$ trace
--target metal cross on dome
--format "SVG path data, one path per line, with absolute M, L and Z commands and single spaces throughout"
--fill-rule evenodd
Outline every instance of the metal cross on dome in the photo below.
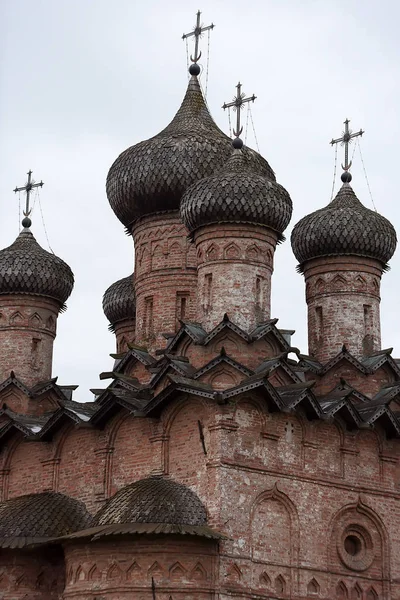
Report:
M 346 173 L 350 168 L 352 164 L 352 160 L 348 161 L 348 147 L 352 139 L 363 135 L 364 132 L 361 128 L 358 132 L 354 133 L 349 129 L 349 124 L 350 120 L 346 119 L 344 122 L 345 128 L 341 138 L 332 139 L 330 143 L 332 146 L 338 143 L 345 146 L 345 164 L 341 166 Z
M 21 191 L 26 191 L 26 204 L 25 211 L 22 212 L 27 218 L 31 212 L 29 201 L 30 203 L 30 193 L 33 188 L 42 187 L 44 184 L 43 180 L 37 183 L 31 178 L 32 172 L 30 169 L 27 174 L 28 178 L 27 183 L 21 187 L 17 187 L 13 190 L 15 193 Z
M 194 63 L 197 63 L 201 56 L 201 50 L 199 53 L 199 39 L 206 30 L 212 30 L 215 26 L 212 22 L 211 25 L 205 27 L 201 24 L 200 19 L 201 14 L 200 9 L 197 13 L 196 25 L 191 33 L 183 34 L 182 39 L 185 39 L 194 35 L 195 39 L 195 48 L 194 57 L 190 56 L 190 60 Z
M 238 138 L 242 132 L 243 128 L 240 123 L 240 112 L 242 108 L 244 103 L 253 102 L 255 101 L 256 97 L 254 94 L 250 97 L 246 98 L 244 93 L 241 92 L 242 84 L 239 82 L 236 87 L 237 91 L 236 95 L 231 103 L 224 103 L 222 107 L 224 109 L 232 107 L 237 113 L 236 126 L 236 130 L 237 131 L 233 130 L 234 135 Z

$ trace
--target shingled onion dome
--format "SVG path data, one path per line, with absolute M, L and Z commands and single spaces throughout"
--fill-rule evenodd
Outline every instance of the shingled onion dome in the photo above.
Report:
M 267 227 L 277 232 L 280 240 L 290 220 L 292 213 L 292 201 L 287 191 L 263 170 L 259 169 L 257 164 L 247 153 L 244 147 L 235 149 L 226 163 L 218 172 L 195 183 L 186 191 L 182 199 L 180 211 L 182 219 L 191 234 L 198 228 L 211 223 L 232 222 L 250 223 Z M 238 139 L 234 143 L 238 144 L 242 141 Z
M 0 503 L 0 548 L 21 548 L 31 544 L 43 542 L 61 536 L 67 535 L 90 526 L 92 518 L 85 507 L 84 503 L 62 494 L 54 492 L 43 492 L 43 493 L 24 495 Z
M 53 254 L 46 251 L 39 245 L 29 228 L 31 223 L 29 218 L 25 218 L 23 222 L 24 228 L 12 245 L 0 251 L 0 294 L 25 294 L 45 296 L 57 300 L 62 307 L 72 292 L 74 281 L 74 276 L 69 266 L 61 259 Z
M 206 509 L 196 494 L 189 487 L 158 475 L 137 481 L 123 488 L 116 493 L 95 516 L 93 525 L 123 524 L 134 523 L 151 523 L 201 526 L 207 523 Z
M 365 207 L 358 199 L 349 183 L 351 179 L 351 174 L 345 171 L 342 175 L 343 185 L 332 202 L 322 209 L 316 211 L 300 220 L 295 226 L 292 232 L 291 241 L 293 251 L 301 266 L 308 260 L 319 257 L 337 255 L 356 255 L 376 259 L 385 265 L 393 255 L 397 244 L 397 239 L 395 230 L 391 223 L 383 216 Z
M 103 312 L 113 328 L 117 322 L 135 318 L 136 308 L 136 298 L 132 273 L 132 275 L 119 280 L 112 284 L 105 292 L 103 298 Z
M 182 195 L 191 184 L 214 173 L 224 164 L 231 154 L 231 140 L 220 130 L 211 117 L 203 96 L 197 77 L 192 75 L 182 104 L 171 123 L 157 135 L 125 150 L 116 160 L 109 170 L 106 184 L 108 200 L 118 219 L 129 229 L 133 222 L 144 215 L 174 210 L 178 210 Z M 253 150 L 246 148 L 244 154 L 252 158 L 261 173 L 274 182 L 275 176 L 269 164 Z

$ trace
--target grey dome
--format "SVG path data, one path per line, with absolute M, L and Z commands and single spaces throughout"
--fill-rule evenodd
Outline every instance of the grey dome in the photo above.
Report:
M 187 228 L 192 233 L 198 228 L 207 224 L 219 222 L 245 222 L 267 226 L 279 233 L 281 237 L 290 220 L 292 213 L 292 201 L 287 191 L 273 179 L 269 178 L 264 172 L 260 172 L 256 163 L 242 150 L 234 150 L 232 155 L 220 171 L 193 184 L 184 194 L 181 204 L 181 217 Z
M 376 259 L 386 264 L 394 254 L 397 242 L 395 229 L 389 221 L 379 214 L 367 208 L 359 201 L 350 185 L 346 182 L 341 188 L 333 201 L 322 209 L 316 211 L 300 220 L 295 226 L 292 232 L 291 241 L 293 251 L 300 265 L 309 259 L 331 255 L 355 255 L 364 256 Z
M 112 284 L 105 292 L 103 298 L 103 310 L 106 317 L 112 326 L 118 322 L 128 319 L 134 319 L 136 310 L 136 299 L 133 278 L 133 274 L 120 280 L 119 280 Z
M 12 245 L 0 251 L 0 294 L 28 294 L 45 296 L 53 298 L 63 305 L 72 292 L 74 281 L 74 276 L 69 266 L 62 260 L 53 254 L 46 251 L 39 245 L 31 232 L 28 228 L 24 228 Z
M 92 517 L 88 512 L 84 503 L 62 494 L 54 492 L 43 492 L 43 493 L 24 495 L 0 503 L 0 547 L 21 547 L 27 543 L 66 535 L 87 527 L 91 525 Z
M 213 120 L 206 105 L 197 77 L 192 76 L 184 99 L 180 108 L 171 123 L 157 135 L 125 150 L 112 165 L 108 174 L 106 187 L 109 202 L 119 220 L 128 228 L 139 218 L 147 214 L 174 210 L 178 210 L 182 194 L 194 182 L 212 174 L 224 164 L 231 154 L 231 140 L 218 127 Z M 260 171 L 273 181 L 275 177 L 270 165 L 253 150 L 246 148 L 245 153 L 256 162 Z
M 122 524 L 131 523 L 162 523 L 198 526 L 205 525 L 207 520 L 205 507 L 195 493 L 184 485 L 160 476 L 155 476 L 140 480 L 123 488 L 116 493 L 97 514 L 94 519 L 94 525 Z

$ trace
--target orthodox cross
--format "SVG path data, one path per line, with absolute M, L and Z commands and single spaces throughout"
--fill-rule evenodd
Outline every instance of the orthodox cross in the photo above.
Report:
M 31 178 L 32 172 L 30 169 L 28 173 L 27 172 L 28 178 L 27 183 L 21 187 L 17 187 L 13 190 L 15 193 L 21 191 L 26 191 L 26 207 L 24 213 L 25 217 L 28 217 L 31 211 L 29 201 L 30 203 L 30 193 L 33 188 L 41 187 L 44 185 L 43 180 L 37 183 Z
M 196 25 L 191 33 L 183 34 L 182 39 L 185 39 L 194 35 L 195 39 L 195 48 L 194 57 L 190 56 L 190 60 L 194 63 L 197 63 L 201 56 L 201 51 L 198 50 L 199 44 L 199 39 L 205 31 L 213 29 L 215 25 L 212 23 L 208 26 L 204 27 L 200 22 L 200 17 L 201 14 L 200 9 L 197 13 Z
M 256 98 L 254 94 L 250 97 L 246 98 L 244 93 L 242 93 L 241 88 L 242 86 L 240 82 L 236 86 L 237 91 L 237 95 L 236 95 L 231 103 L 224 103 L 222 107 L 224 110 L 227 108 L 233 107 L 233 110 L 236 110 L 237 114 L 236 125 L 236 130 L 233 130 L 234 135 L 238 138 L 243 131 L 243 127 L 241 127 L 240 112 L 242 108 L 244 103 L 247 103 L 251 101 L 254 102 Z
M 352 164 L 352 160 L 348 161 L 348 147 L 352 139 L 363 135 L 364 132 L 361 128 L 358 132 L 354 133 L 349 129 L 349 124 L 350 120 L 346 119 L 344 123 L 345 129 L 343 133 L 341 138 L 332 139 L 330 143 L 333 147 L 334 144 L 340 143 L 345 146 L 345 163 L 346 164 L 342 165 L 343 170 L 347 172 L 350 168 Z

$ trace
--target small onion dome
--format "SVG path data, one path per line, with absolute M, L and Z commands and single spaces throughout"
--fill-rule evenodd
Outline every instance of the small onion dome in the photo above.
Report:
M 376 259 L 386 264 L 394 254 L 397 242 L 395 229 L 389 221 L 379 214 L 365 207 L 357 198 L 352 188 L 348 183 L 344 183 L 333 201 L 325 207 L 306 216 L 295 225 L 291 237 L 291 244 L 294 253 L 301 266 L 307 260 L 319 257 L 333 255 L 358 255 Z
M 192 76 L 185 96 L 181 106 L 171 123 L 157 135 L 125 150 L 116 160 L 109 170 L 106 184 L 108 200 L 118 219 L 129 229 L 133 222 L 143 215 L 174 210 L 178 210 L 182 194 L 194 182 L 212 174 L 224 164 L 231 154 L 231 140 L 218 127 L 213 120 L 206 105 L 197 77 Z M 256 152 L 247 148 L 244 153 L 253 157 L 261 171 L 272 180 L 276 178 L 269 164 Z
M 0 294 L 27 294 L 45 296 L 55 299 L 63 305 L 70 295 L 74 284 L 74 276 L 69 266 L 62 260 L 53 254 L 44 250 L 37 242 L 29 228 L 25 227 L 12 245 L 0 251 Z
M 194 183 L 184 194 L 181 204 L 181 217 L 191 234 L 198 228 L 207 224 L 226 222 L 244 222 L 266 226 L 278 232 L 280 239 L 284 238 L 282 234 L 289 222 L 292 214 L 292 201 L 287 191 L 279 184 L 258 169 L 253 159 L 241 150 L 235 150 L 222 169 L 217 173 Z
M 0 503 L 0 547 L 7 547 L 20 548 L 33 543 L 43 542 L 50 539 L 72 533 L 90 526 L 92 518 L 85 507 L 84 503 L 62 494 L 54 492 L 43 492 L 43 493 L 20 496 Z
M 123 488 L 116 493 L 95 516 L 93 525 L 101 525 L 139 523 L 159 523 L 198 526 L 206 525 L 207 520 L 205 508 L 198 496 L 190 489 L 184 485 L 160 476 L 155 476 L 140 480 Z
M 103 298 L 103 310 L 106 317 L 112 326 L 121 321 L 135 318 L 136 306 L 136 299 L 132 273 L 132 275 L 119 280 L 112 284 L 105 292 Z

